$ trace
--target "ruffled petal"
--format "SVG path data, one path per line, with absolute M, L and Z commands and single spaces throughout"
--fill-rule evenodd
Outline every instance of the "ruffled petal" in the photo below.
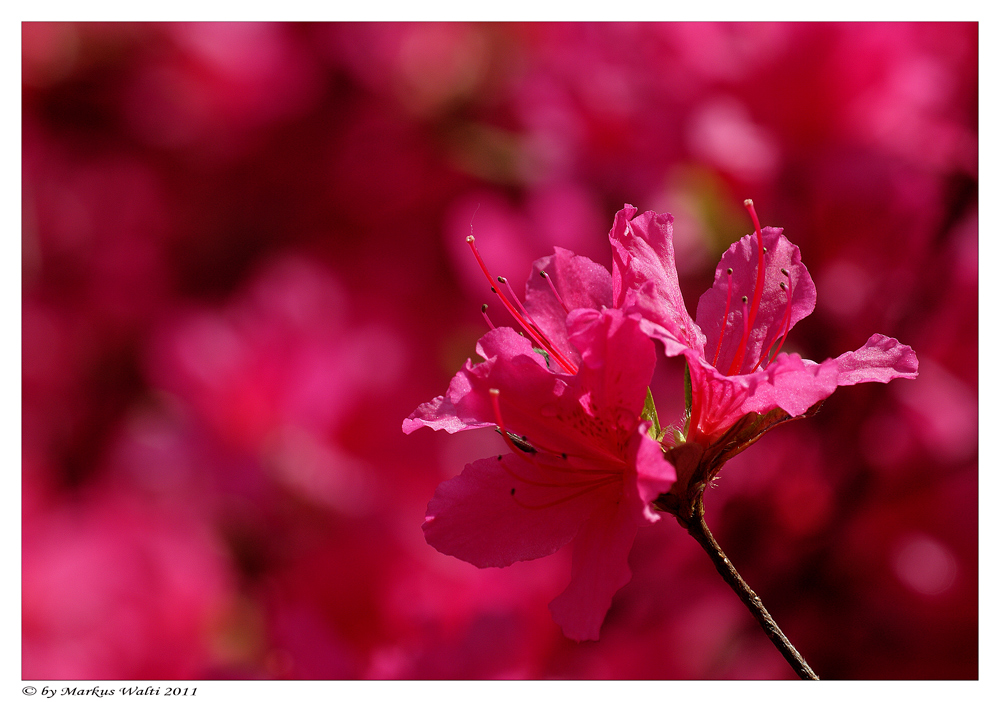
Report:
M 658 338 L 664 341 L 668 355 L 675 355 L 680 352 L 676 345 L 703 351 L 705 343 L 704 335 L 691 318 L 686 309 L 678 281 L 672 241 L 672 216 L 649 211 L 633 219 L 637 209 L 627 204 L 616 216 L 609 236 L 612 246 L 612 281 L 615 307 L 624 309 L 627 313 L 638 312 L 645 319 L 659 327 Z
M 608 438 L 619 439 L 631 434 L 641 413 L 656 361 L 654 344 L 642 331 L 637 319 L 624 316 L 621 310 L 607 310 L 601 311 L 581 309 L 571 313 L 567 321 L 570 331 L 570 340 L 579 349 L 582 362 L 578 375 L 579 387 L 586 390 L 591 414 L 599 419 L 597 423 L 614 431 Z
M 407 418 L 403 420 L 402 429 L 405 434 L 409 434 L 422 427 L 429 427 L 435 430 L 444 430 L 450 434 L 469 429 L 491 426 L 492 422 L 482 421 L 472 417 L 458 417 L 458 411 L 450 397 L 463 397 L 468 393 L 468 389 L 463 390 L 457 389 L 464 385 L 468 387 L 468 380 L 464 375 L 460 374 L 451 381 L 448 396 L 439 396 L 430 401 L 423 403 Z
M 526 286 L 525 306 L 532 319 L 558 350 L 575 362 L 579 363 L 579 353 L 569 342 L 566 321 L 568 313 L 578 308 L 599 309 L 612 306 L 612 291 L 611 276 L 607 269 L 586 257 L 577 255 L 566 249 L 555 247 L 555 254 L 536 260 Z M 552 286 L 540 275 L 543 270 L 548 276 Z M 553 293 L 553 286 L 558 294 Z
M 463 369 L 451 379 L 447 393 L 419 406 L 402 424 L 402 431 L 408 434 L 424 426 L 450 433 L 495 425 L 495 415 L 492 405 L 479 380 L 491 375 L 502 376 L 513 374 L 533 375 L 550 386 L 551 382 L 542 356 L 534 351 L 530 342 L 509 328 L 499 328 L 488 333 L 477 342 L 477 352 L 485 361 L 474 365 L 469 359 Z
M 726 376 L 692 354 L 688 357 L 693 393 L 691 427 L 696 436 L 711 438 L 726 430 L 742 417 L 751 412 L 763 414 L 779 408 L 794 417 L 803 414 L 814 404 L 830 396 L 837 388 L 837 362 L 832 359 L 820 364 L 804 360 L 796 354 L 780 354 L 765 370 L 746 375 Z
M 577 641 L 598 639 L 601 626 L 612 601 L 613 595 L 632 578 L 628 563 L 628 555 L 638 529 L 637 513 L 633 501 L 623 500 L 619 503 L 608 503 L 590 517 L 582 526 L 573 543 L 573 560 L 571 581 L 568 586 L 549 606 L 554 619 L 562 628 L 567 637 Z
M 765 371 L 743 376 L 748 380 L 749 395 L 742 407 L 744 415 L 750 412 L 764 414 L 778 407 L 793 417 L 803 414 L 813 405 L 830 396 L 836 390 L 836 367 L 834 361 L 828 360 L 821 364 L 804 360 L 797 354 L 780 354 Z
M 574 538 L 584 522 L 602 505 L 619 499 L 622 491 L 621 475 L 558 458 L 539 455 L 529 458 L 512 453 L 474 461 L 460 475 L 441 484 L 429 504 L 423 530 L 428 543 L 442 553 L 453 556 L 479 567 L 505 567 L 517 561 L 529 560 L 550 555 Z
M 724 373 L 737 375 L 754 371 L 761 357 L 781 335 L 812 312 L 816 303 L 816 289 L 807 270 L 802 262 L 799 249 L 782 235 L 780 228 L 766 227 L 761 230 L 766 251 L 764 283 L 760 303 L 749 334 L 744 357 L 739 368 L 731 368 L 744 334 L 744 316 L 741 298 L 745 295 L 751 308 L 755 293 L 759 253 L 756 234 L 746 235 L 736 242 L 724 253 L 716 270 L 713 286 L 699 298 L 696 316 L 697 324 L 706 335 L 705 352 L 706 360 Z M 730 267 L 733 271 L 731 293 L 727 271 Z M 791 290 L 791 302 L 786 291 L 780 288 L 782 282 Z
M 576 309 L 570 314 L 568 324 L 571 341 L 580 352 L 581 366 L 576 377 L 551 373 L 535 362 L 540 356 L 532 350 L 532 360 L 498 357 L 492 365 L 480 364 L 464 371 L 472 390 L 456 406 L 459 415 L 488 419 L 496 416 L 488 393 L 490 388 L 499 389 L 498 402 L 506 428 L 540 449 L 621 463 L 623 449 L 638 420 L 655 364 L 655 347 L 639 328 L 637 320 L 625 317 L 619 310 Z M 488 352 L 487 336 L 482 340 L 483 351 Z
M 660 495 L 668 492 L 676 481 L 677 475 L 675 468 L 667 458 L 660 444 L 649 437 L 647 432 L 651 422 L 644 422 L 638 427 L 638 431 L 630 446 L 630 464 L 635 465 L 635 485 L 632 489 L 626 481 L 626 493 L 633 490 L 637 500 L 642 504 L 646 521 L 651 523 L 660 520 L 660 513 L 650 508 L 650 503 Z
M 879 334 L 873 334 L 864 346 L 855 351 L 845 353 L 835 359 L 838 372 L 837 383 L 842 386 L 851 385 L 862 382 L 877 382 L 886 383 L 895 378 L 917 378 L 918 360 L 912 348 L 899 342 L 895 339 Z
M 646 335 L 652 339 L 659 341 L 663 344 L 664 352 L 667 357 L 674 357 L 684 354 L 691 349 L 686 343 L 678 339 L 675 335 L 668 331 L 662 326 L 643 317 L 640 322 L 640 327 Z

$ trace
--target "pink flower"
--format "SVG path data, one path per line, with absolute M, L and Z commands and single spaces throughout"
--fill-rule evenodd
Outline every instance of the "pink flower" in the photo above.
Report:
M 571 583 L 549 606 L 567 636 L 576 640 L 596 639 L 613 595 L 632 577 L 626 559 L 639 525 L 659 520 L 649 504 L 672 486 L 675 475 L 659 444 L 648 436 L 649 423 L 639 420 L 655 363 L 655 348 L 638 321 L 616 309 L 596 309 L 611 303 L 610 275 L 591 260 L 557 247 L 555 255 L 536 261 L 523 308 L 510 291 L 497 293 L 533 339 L 529 339 L 510 328 L 495 328 L 479 340 L 477 351 L 484 361 L 467 364 L 453 379 L 446 394 L 422 405 L 402 423 L 407 434 L 423 426 L 453 432 L 485 427 L 498 428 L 511 452 L 474 461 L 458 476 L 440 485 L 429 505 L 424 530 L 427 542 L 440 551 L 481 567 L 500 567 L 549 555 L 573 540 L 574 552 Z
M 672 241 L 672 215 L 647 212 L 633 219 L 637 209 L 629 205 L 617 213 L 612 230 L 614 304 L 628 313 L 637 312 L 643 316 L 642 329 L 662 342 L 668 356 L 685 355 L 690 375 L 690 414 L 686 439 L 718 454 L 715 469 L 777 422 L 804 415 L 841 386 L 873 381 L 885 383 L 895 378 L 916 378 L 918 361 L 912 349 L 891 338 L 875 333 L 862 348 L 816 364 L 794 353 L 779 353 L 793 325 L 811 313 L 815 306 L 816 290 L 797 248 L 786 239 L 779 228 L 760 228 L 751 201 L 746 202 L 755 223 L 755 233 L 742 237 L 725 252 L 716 271 L 713 286 L 700 297 L 695 320 L 687 313 L 678 284 Z M 686 473 L 680 454 L 673 455 L 680 473 Z M 688 454 L 695 463 L 705 458 Z

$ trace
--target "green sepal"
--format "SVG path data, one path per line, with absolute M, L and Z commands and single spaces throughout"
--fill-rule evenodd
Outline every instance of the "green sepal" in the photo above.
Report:
M 652 421 L 652 425 L 649 430 L 649 436 L 656 441 L 660 441 L 665 433 L 662 429 L 659 421 L 651 389 L 647 386 L 647 394 L 643 409 L 639 418 L 644 421 Z
M 683 419 L 683 433 L 685 437 L 688 435 L 690 427 L 689 425 L 692 414 L 693 394 L 692 384 L 689 365 L 685 359 L 684 386 L 685 409 Z
M 547 351 L 536 347 L 532 350 L 543 356 L 547 368 L 551 370 L 550 357 Z

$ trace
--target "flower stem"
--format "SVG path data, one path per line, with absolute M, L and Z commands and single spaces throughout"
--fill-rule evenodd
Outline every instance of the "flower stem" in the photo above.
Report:
M 743 579 L 726 556 L 714 538 L 705 521 L 703 504 L 699 496 L 691 520 L 686 520 L 681 523 L 709 555 L 718 571 L 754 616 L 772 642 L 801 679 L 820 680 L 809 665 L 790 642 L 767 611 L 760 598 Z

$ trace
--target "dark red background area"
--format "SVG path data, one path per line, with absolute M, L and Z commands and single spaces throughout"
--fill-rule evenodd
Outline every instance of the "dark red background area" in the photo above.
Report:
M 23 104 L 22 330 L 23 676 L 30 679 L 378 678 L 787 678 L 793 674 L 693 541 L 669 518 L 641 531 L 631 557 L 632 581 L 617 594 L 598 643 L 565 640 L 546 608 L 569 580 L 569 554 L 484 572 L 438 553 L 423 541 L 420 525 L 436 484 L 503 445 L 493 432 L 401 434 L 400 423 L 418 404 L 440 394 L 486 328 L 478 309 L 490 296 L 463 240 L 472 228 L 490 266 L 521 291 L 533 260 L 565 247 L 610 267 L 607 231 L 622 204 L 673 213 L 681 285 L 692 314 L 723 250 L 752 228 L 741 203 L 752 196 L 763 224 L 784 227 L 817 284 L 818 309 L 796 327 L 784 349 L 818 361 L 859 347 L 876 331 L 913 346 L 921 362 L 919 379 L 839 389 L 814 418 L 781 426 L 727 465 L 707 499 L 707 519 L 724 549 L 819 675 L 826 678 L 974 678 L 978 676 L 978 33 L 977 24 L 22 24 Z M 652 384 L 662 422 L 677 421 L 683 405 L 680 365 L 664 359 Z

